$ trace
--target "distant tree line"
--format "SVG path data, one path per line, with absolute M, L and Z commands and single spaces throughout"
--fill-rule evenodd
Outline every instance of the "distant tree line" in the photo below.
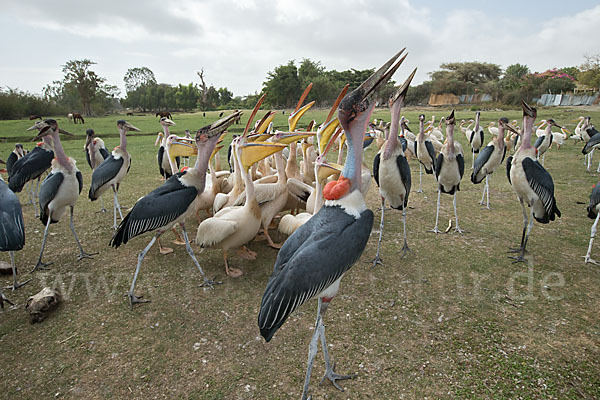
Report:
M 154 73 L 147 67 L 130 68 L 124 76 L 126 95 L 121 99 L 119 88 L 109 84 L 92 69 L 95 63 L 87 59 L 67 61 L 62 67 L 63 79 L 47 85 L 40 96 L 9 88 L 0 88 L 0 119 L 14 119 L 35 115 L 49 115 L 64 114 L 75 111 L 87 116 L 119 111 L 124 107 L 140 111 L 183 111 L 252 108 L 262 92 L 267 93 L 266 105 L 272 108 L 293 108 L 305 87 L 312 81 L 313 87 L 306 101 L 315 101 L 318 107 L 330 106 L 346 83 L 352 91 L 372 73 L 374 69 L 336 71 L 326 69 L 320 62 L 305 58 L 298 64 L 292 60 L 269 71 L 260 93 L 256 92 L 243 97 L 234 95 L 228 88 L 205 84 L 204 68 L 197 72 L 201 83 L 171 85 L 157 82 Z M 484 93 L 491 95 L 493 100 L 505 104 L 517 104 L 522 98 L 528 101 L 545 93 L 571 92 L 577 86 L 594 90 L 600 88 L 600 54 L 585 57 L 585 61 L 581 66 L 557 68 L 534 74 L 526 65 L 512 64 L 503 71 L 498 65 L 480 62 L 457 62 L 440 64 L 440 69 L 429 73 L 430 79 L 408 91 L 407 104 L 427 104 L 431 94 L 447 94 L 462 95 Z M 394 90 L 394 82 L 389 82 L 380 97 L 385 100 Z

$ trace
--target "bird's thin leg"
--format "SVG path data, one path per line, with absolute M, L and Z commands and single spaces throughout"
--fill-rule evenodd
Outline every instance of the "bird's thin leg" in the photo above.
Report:
M 525 234 L 520 254 L 516 257 L 512 257 L 516 261 L 513 261 L 513 263 L 522 262 L 526 262 L 525 255 L 526 247 L 530 233 L 532 229 L 534 220 L 533 213 L 533 207 L 531 207 L 531 210 L 529 220 Z
M 423 192 L 422 187 L 422 165 L 423 164 L 419 163 L 420 168 L 419 183 L 419 190 L 418 188 L 417 193 L 421 193 Z
M 465 232 L 459 226 L 457 211 L 457 206 L 456 202 L 457 198 L 457 191 L 455 191 L 453 198 L 453 202 L 455 217 L 456 225 L 455 232 L 460 233 L 458 234 L 462 234 Z
M 15 305 L 10 300 L 5 297 L 1 290 L 0 291 L 0 308 L 4 309 L 4 302 L 6 302 L 11 305 Z
M 541 162 L 542 166 L 544 166 L 545 160 L 545 152 L 542 156 L 542 160 Z
M 220 284 L 223 282 L 217 282 L 213 280 L 208 279 L 205 275 L 196 257 L 190 244 L 189 239 L 187 233 L 185 229 L 185 224 L 181 223 L 180 225 L 182 229 L 183 236 L 185 241 L 186 249 L 202 276 L 204 281 L 201 286 L 207 286 L 212 289 L 214 284 Z
M 600 161 L 596 172 L 599 173 L 600 173 Z
M 474 169 L 474 157 L 475 151 L 473 147 L 472 150 L 472 164 L 471 169 Z
M 116 187 L 113 184 L 114 198 L 114 210 L 113 229 L 115 229 L 115 231 L 118 227 L 116 223 L 116 210 L 118 210 L 121 220 L 123 220 L 123 216 L 122 214 L 121 207 L 118 200 L 117 191 Z
M 26 282 L 19 283 L 17 279 L 17 273 L 16 269 L 14 251 L 9 251 L 10 256 L 13 275 L 13 285 L 5 288 L 8 289 L 12 289 L 13 291 L 21 287 L 31 281 L 31 278 L 25 281 Z
M 266 226 L 263 226 L 263 231 L 264 233 L 269 246 L 276 249 L 280 249 L 282 246 L 282 244 L 274 243 L 268 232 L 269 224 L 266 224 Z
M 226 250 L 223 250 L 223 256 L 225 265 L 226 273 L 229 277 L 236 278 L 242 275 L 243 275 L 243 273 L 240 269 L 234 268 L 230 268 L 228 264 L 227 255 L 227 254 Z
M 518 248 L 509 248 L 509 253 L 519 253 L 522 251 L 526 232 L 526 230 L 528 222 L 528 216 L 523 200 L 519 198 L 520 203 L 522 208 L 523 216 L 523 225 L 524 223 L 520 245 Z
M 34 191 L 33 187 L 33 183 L 31 184 L 32 196 L 32 202 L 36 218 L 39 217 L 39 209 L 36 203 L 36 197 L 40 198 L 38 193 L 40 182 L 39 177 L 38 179 L 35 191 Z
M 172 232 L 176 235 L 176 239 L 172 242 L 175 244 L 180 245 L 185 245 L 185 241 L 184 239 L 174 226 L 171 228 Z
M 31 181 L 29 181 L 26 183 L 27 187 L 27 191 L 29 195 L 29 201 L 31 205 L 35 206 L 35 204 L 33 198 L 34 194 L 33 193 L 33 185 Z
M 440 232 L 438 228 L 439 212 L 440 204 L 441 188 L 438 188 L 437 210 L 436 213 L 436 220 L 435 227 L 429 232 L 439 233 L 441 233 Z
M 101 203 L 101 208 L 100 212 L 102 213 L 106 213 L 107 211 L 104 205 L 102 196 L 100 197 Z
M 403 257 L 405 256 L 407 252 L 411 252 L 410 248 L 408 247 L 407 240 L 406 221 L 406 206 L 405 206 L 402 211 L 403 217 L 404 238 L 404 243 L 402 249 L 401 249 Z
M 588 249 L 586 256 L 584 256 L 584 262 L 587 263 L 592 263 L 598 265 L 598 262 L 597 262 L 590 257 L 593 243 L 597 230 L 597 228 L 598 222 L 600 218 L 600 214 L 599 212 L 591 228 L 591 234 Z
M 320 382 L 321 385 L 327 378 L 339 391 L 345 391 L 342 387 L 338 385 L 337 381 L 340 380 L 352 379 L 356 377 L 356 374 L 348 375 L 339 375 L 334 371 L 335 367 L 335 362 L 331 363 L 330 357 L 326 341 L 325 332 L 325 327 L 323 323 L 323 318 L 326 308 L 327 307 L 322 307 L 321 310 L 320 317 L 317 321 L 318 325 L 315 329 L 318 331 L 322 346 L 324 356 L 326 371 Z M 322 303 L 322 298 L 319 298 L 319 303 Z
M 92 259 L 93 257 L 91 256 L 99 254 L 97 253 L 98 252 L 89 254 L 85 252 L 84 251 L 77 236 L 74 225 L 74 207 L 70 205 L 70 227 L 79 249 L 80 253 L 78 257 L 78 261 L 83 260 L 81 259 L 87 258 Z
M 47 238 L 49 228 L 51 221 L 51 216 L 49 215 L 48 214 L 48 218 L 44 232 L 44 234 L 41 248 L 39 257 L 36 266 L 32 269 L 31 273 L 32 273 L 39 269 L 42 270 L 48 269 L 47 267 L 53 264 L 52 262 L 48 263 L 44 263 L 42 262 L 42 258 Z
M 142 296 L 138 297 L 134 295 L 134 291 L 135 285 L 140 269 L 143 260 L 146 254 L 150 249 L 156 240 L 161 234 L 163 232 L 159 232 L 154 236 L 152 238 L 148 245 L 139 253 L 138 257 L 138 261 L 131 286 L 129 291 L 127 295 L 128 295 L 130 306 L 133 310 L 133 304 L 138 303 L 145 303 L 151 301 L 146 299 L 142 300 Z
M 307 368 L 305 380 L 302 395 L 302 400 L 307 400 L 307 396 L 310 379 L 311 374 L 315 356 L 316 356 L 318 350 L 319 334 L 319 327 L 321 320 L 321 299 L 319 298 L 318 308 L 317 313 L 317 318 L 313 335 L 309 345 L 309 350 Z
M 384 220 L 385 200 L 383 196 L 381 198 L 381 219 L 379 233 L 379 237 L 378 241 L 377 252 L 375 257 L 371 262 L 373 263 L 373 267 L 376 267 L 379 263 L 379 265 L 383 265 L 383 261 L 381 257 L 380 256 L 380 249 L 384 227 Z
M 489 195 L 490 188 L 489 190 L 489 185 L 488 176 L 490 175 L 486 175 L 486 207 L 489 211 L 490 208 Z
M 480 201 L 480 205 L 484 205 L 485 194 L 486 192 L 486 188 L 485 183 L 483 186 L 482 197 Z M 487 179 L 487 176 L 486 177 Z

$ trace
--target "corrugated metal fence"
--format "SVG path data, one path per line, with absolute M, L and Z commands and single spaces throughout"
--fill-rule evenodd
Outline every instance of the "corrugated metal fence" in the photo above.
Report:
M 536 99 L 538 104 L 545 106 L 565 106 L 592 105 L 598 103 L 599 99 L 599 93 L 596 93 L 592 95 L 557 94 L 543 94 L 540 99 Z

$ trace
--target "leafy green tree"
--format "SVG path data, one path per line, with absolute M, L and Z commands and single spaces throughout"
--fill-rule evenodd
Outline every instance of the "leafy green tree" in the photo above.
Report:
M 90 69 L 96 63 L 88 59 L 81 60 L 70 60 L 64 65 L 62 71 L 64 75 L 63 84 L 68 89 L 73 88 L 77 91 L 82 107 L 82 113 L 87 116 L 92 116 L 92 111 L 91 104 L 95 97 L 100 94 L 106 79 L 98 75 Z
M 277 67 L 272 71 L 268 72 L 268 79 L 263 84 L 265 93 L 267 93 L 266 102 L 275 107 L 293 107 L 298 100 L 301 93 L 301 82 L 298 73 L 298 69 L 295 65 L 293 59 L 285 65 L 281 65 Z
M 134 91 L 143 86 L 149 85 L 153 85 L 157 83 L 154 73 L 150 69 L 146 67 L 136 67 L 134 68 L 129 68 L 126 73 L 123 79 L 125 84 L 126 92 L 130 92 Z
M 589 56 L 585 56 L 586 62 L 580 66 L 581 71 L 578 75 L 578 80 L 583 84 L 589 87 L 594 88 L 600 88 L 600 54 Z

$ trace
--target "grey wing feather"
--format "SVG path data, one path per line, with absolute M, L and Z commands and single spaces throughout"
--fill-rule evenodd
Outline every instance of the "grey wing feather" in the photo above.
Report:
M 600 144 L 600 133 L 595 133 L 586 144 L 582 150 L 583 155 L 584 154 L 588 154 L 596 145 Z
M 437 180 L 439 177 L 439 171 L 442 169 L 443 163 L 444 158 L 443 153 L 440 152 L 435 163 L 435 175 Z
M 375 180 L 378 187 L 379 187 L 379 174 L 380 160 L 381 154 L 379 153 L 377 153 L 373 161 L 373 176 Z
M 539 148 L 539 147 L 543 142 L 545 138 L 545 135 L 538 137 L 535 142 L 534 145 L 535 148 Z
M 120 170 L 125 160 L 121 157 L 116 160 L 112 154 L 107 159 L 102 162 L 93 172 L 92 176 L 92 180 L 89 192 L 89 198 L 92 200 L 97 200 L 96 191 L 116 176 Z
M 83 177 L 81 172 L 79 171 L 76 172 L 76 176 L 78 183 L 78 192 L 80 195 L 83 188 Z
M 507 159 L 506 166 L 506 170 L 507 178 L 510 184 L 512 185 L 510 174 L 511 168 L 512 166 L 513 156 L 509 156 Z
M 521 162 L 528 182 L 531 188 L 536 194 L 544 206 L 545 214 L 544 216 L 540 217 L 534 215 L 539 222 L 545 223 L 555 219 L 555 214 L 561 216 L 560 212 L 556 206 L 556 202 L 554 196 L 554 184 L 551 176 L 538 161 L 535 161 L 529 158 L 526 158 Z
M 48 175 L 41 184 L 39 196 L 40 218 L 43 224 L 47 224 L 48 214 L 48 206 L 50 202 L 54 199 L 64 179 L 64 175 L 60 172 L 55 172 Z M 57 222 L 56 220 L 51 222 Z
M 410 167 L 407 160 L 405 156 L 398 156 L 396 160 L 400 175 L 405 188 L 406 193 L 403 206 L 406 207 L 408 203 L 408 199 L 411 187 L 411 174 Z
M 9 189 L 7 184 L 0 180 L 0 251 L 17 251 L 22 249 L 25 244 L 25 231 L 21 205 L 16 195 Z
M 477 179 L 477 175 L 485 164 L 487 163 L 494 151 L 494 146 L 489 145 L 482 149 L 475 160 L 474 165 L 473 171 L 471 177 L 471 181 L 474 183 L 479 183 L 482 181 Z
M 462 180 L 464 173 L 465 166 L 464 165 L 464 158 L 462 154 L 457 154 L 456 156 L 456 160 L 458 164 L 460 179 Z
M 590 196 L 590 199 L 589 204 L 587 208 L 588 213 L 588 217 L 592 219 L 595 219 L 597 215 L 596 207 L 600 202 L 600 183 L 599 183 L 594 186 L 594 187 Z

